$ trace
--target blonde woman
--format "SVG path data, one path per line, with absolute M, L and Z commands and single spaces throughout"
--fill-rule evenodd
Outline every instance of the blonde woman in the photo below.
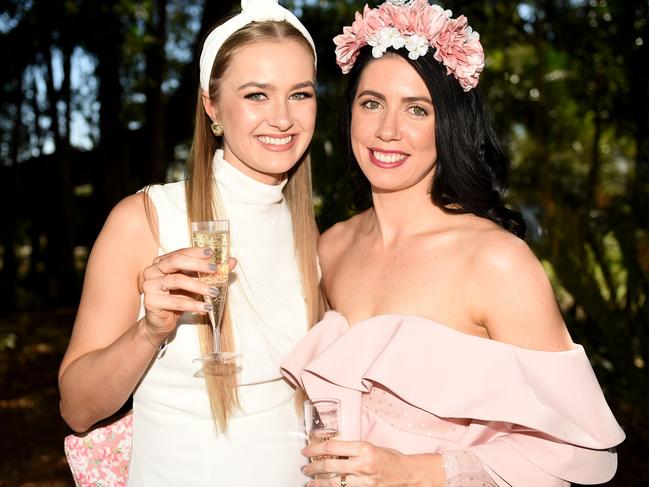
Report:
M 62 416 L 74 430 L 81 433 L 115 412 L 133 395 L 133 447 L 128 476 L 128 486 L 213 486 L 252 485 L 263 478 L 263 485 L 283 487 L 303 483 L 300 428 L 293 391 L 280 376 L 278 364 L 321 313 L 315 252 L 317 234 L 311 202 L 311 177 L 307 151 L 315 127 L 315 48 L 309 34 L 297 18 L 274 1 L 242 2 L 242 12 L 215 28 L 206 38 L 201 57 L 195 128 L 186 181 L 148 188 L 123 200 L 112 211 L 95 244 L 88 263 L 82 298 L 71 339 L 59 372 Z M 195 272 L 211 272 L 208 249 L 191 248 L 189 222 L 217 218 L 230 219 L 231 252 L 238 260 L 230 280 L 221 343 L 223 349 L 241 353 L 241 374 L 226 376 L 204 375 L 192 360 L 212 349 L 211 329 L 206 318 L 209 307 L 202 299 L 215 291 L 195 278 Z

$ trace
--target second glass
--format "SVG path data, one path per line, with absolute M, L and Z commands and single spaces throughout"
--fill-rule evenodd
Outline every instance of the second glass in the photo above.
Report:
M 205 301 L 212 305 L 213 309 L 209 312 L 209 316 L 213 332 L 213 353 L 193 360 L 205 365 L 212 364 L 227 364 L 232 363 L 238 358 L 238 353 L 221 351 L 221 324 L 227 295 L 229 274 L 230 244 L 229 221 L 225 220 L 191 222 L 192 233 L 192 243 L 193 247 L 209 248 L 213 251 L 209 262 L 216 265 L 216 273 L 199 273 L 199 280 L 218 290 L 217 296 L 204 296 Z
M 340 402 L 338 399 L 321 398 L 316 398 L 309 400 L 305 400 L 304 407 L 305 429 L 307 434 L 309 444 L 318 444 L 337 437 L 340 432 L 340 413 L 341 415 Z M 317 475 L 313 478 L 321 479 L 330 478 L 334 478 L 338 475 L 326 473 Z M 339 457 L 325 456 L 313 457 L 312 461 Z

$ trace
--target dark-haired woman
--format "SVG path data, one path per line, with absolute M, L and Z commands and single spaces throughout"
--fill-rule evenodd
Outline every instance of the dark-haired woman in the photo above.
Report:
M 347 221 L 335 225 L 320 238 L 319 251 L 325 291 L 332 308 L 284 362 L 284 374 L 311 397 L 337 397 L 343 402 L 341 438 L 305 448 L 304 453 L 313 461 L 304 468 L 312 486 L 562 486 L 574 482 L 589 484 L 609 481 L 616 469 L 616 455 L 611 449 L 625 438 L 607 405 L 583 349 L 571 341 L 544 270 L 522 238 L 525 227 L 519 215 L 505 208 L 502 198 L 507 165 L 475 86 L 484 62 L 478 36 L 467 27 L 465 18 L 452 19 L 448 12 L 421 0 L 405 5 L 386 4 L 366 11 L 336 39 L 338 61 L 344 72 L 351 71 L 343 116 L 353 163 L 359 167 L 369 195 L 369 207 Z

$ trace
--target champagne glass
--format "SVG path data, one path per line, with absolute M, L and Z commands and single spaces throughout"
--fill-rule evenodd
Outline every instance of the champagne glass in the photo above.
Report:
M 304 409 L 305 427 L 309 444 L 318 444 L 339 436 L 340 415 L 341 407 L 339 399 L 321 398 L 315 398 L 310 400 L 306 400 L 304 404 Z M 335 478 L 338 474 L 325 473 L 317 474 L 314 478 L 318 479 Z M 312 457 L 312 461 L 339 457 L 323 455 L 325 456 Z
M 232 364 L 239 355 L 233 352 L 224 352 L 220 350 L 221 328 L 222 318 L 227 294 L 229 273 L 230 243 L 229 220 L 214 220 L 206 221 L 191 222 L 193 247 L 209 248 L 213 251 L 209 262 L 216 265 L 216 273 L 199 273 L 199 280 L 218 290 L 218 296 L 204 296 L 205 301 L 212 305 L 213 309 L 208 313 L 212 327 L 214 348 L 212 353 L 193 360 L 204 365 Z

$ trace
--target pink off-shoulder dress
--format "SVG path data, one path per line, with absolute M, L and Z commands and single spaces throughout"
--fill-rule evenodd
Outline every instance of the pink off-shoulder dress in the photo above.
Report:
M 579 344 L 569 351 L 551 352 L 530 350 L 466 334 L 425 318 L 407 315 L 380 315 L 360 322 L 350 328 L 344 316 L 331 310 L 307 335 L 283 362 L 282 370 L 286 378 L 305 390 L 309 397 L 335 397 L 342 402 L 342 422 L 341 439 L 369 441 L 377 445 L 392 448 L 406 454 L 460 452 L 476 457 L 494 484 L 500 486 L 564 486 L 570 483 L 595 484 L 609 481 L 616 471 L 617 457 L 613 447 L 623 441 L 625 436 L 609 409 L 584 350 Z

